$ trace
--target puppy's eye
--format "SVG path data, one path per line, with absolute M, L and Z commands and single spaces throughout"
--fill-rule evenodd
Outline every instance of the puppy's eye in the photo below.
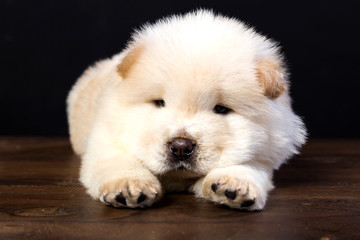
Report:
M 232 111 L 232 110 L 222 105 L 219 104 L 217 105 L 213 108 L 213 110 L 216 114 L 225 115 Z
M 165 104 L 164 100 L 160 99 L 156 99 L 158 100 L 153 100 L 153 104 L 157 107 L 160 108 L 165 106 Z

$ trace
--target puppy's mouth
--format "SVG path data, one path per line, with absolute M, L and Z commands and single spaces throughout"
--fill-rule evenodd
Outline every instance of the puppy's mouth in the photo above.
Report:
M 178 167 L 172 169 L 179 172 L 195 172 L 193 169 L 193 168 L 182 166 L 180 166 Z
M 194 172 L 195 169 L 194 168 L 193 164 L 188 163 L 184 162 L 181 162 L 176 164 L 174 163 L 169 164 L 170 171 L 180 171 L 184 172 L 182 171 Z
M 196 167 L 191 164 L 187 163 L 180 163 L 178 164 L 174 164 L 168 165 L 167 171 L 163 172 L 164 175 L 169 174 L 174 174 L 179 177 L 183 178 L 184 177 L 188 178 L 191 177 L 197 178 L 203 175 L 203 174 L 198 171 L 197 171 Z
M 181 164 L 176 166 L 172 166 L 170 167 L 174 170 L 185 171 L 191 171 L 192 167 L 190 166 L 188 165 L 190 164 Z

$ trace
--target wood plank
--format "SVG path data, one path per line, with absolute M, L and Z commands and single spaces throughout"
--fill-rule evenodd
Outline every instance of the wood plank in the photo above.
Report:
M 275 173 L 275 183 L 277 187 L 271 194 L 266 208 L 260 212 L 249 212 L 237 211 L 214 205 L 205 201 L 194 198 L 190 193 L 167 193 L 162 200 L 152 208 L 144 209 L 116 209 L 91 200 L 78 180 L 79 158 L 74 155 L 66 138 L 30 137 L 0 137 L 0 239 L 211 239 L 360 239 L 360 140 L 312 140 L 303 150 L 303 154 L 294 158 Z

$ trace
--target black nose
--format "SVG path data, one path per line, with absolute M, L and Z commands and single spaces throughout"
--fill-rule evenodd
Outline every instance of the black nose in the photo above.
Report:
M 169 144 L 169 150 L 172 154 L 177 160 L 182 161 L 188 159 L 193 153 L 195 148 L 195 144 L 189 139 L 180 137 L 179 137 L 172 139 L 172 140 Z

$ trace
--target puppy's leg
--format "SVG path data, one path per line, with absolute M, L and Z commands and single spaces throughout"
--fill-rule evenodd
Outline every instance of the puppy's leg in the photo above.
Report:
M 120 154 L 110 157 L 104 158 L 88 155 L 84 157 L 80 174 L 80 179 L 88 190 L 89 194 L 94 198 L 99 200 L 104 203 L 116 207 L 126 207 L 133 208 L 150 206 L 161 198 L 162 194 L 162 191 L 160 183 L 156 177 L 147 169 L 142 166 L 136 159 L 126 154 Z
M 197 197 L 200 197 L 219 204 L 224 204 L 232 208 L 250 210 L 260 210 L 264 208 L 269 190 L 273 189 L 271 178 L 272 174 L 272 170 L 267 171 L 261 168 L 258 168 L 254 166 L 244 165 L 240 165 L 236 166 L 232 166 L 224 168 L 218 168 L 213 170 L 195 184 L 192 189 L 195 193 Z

